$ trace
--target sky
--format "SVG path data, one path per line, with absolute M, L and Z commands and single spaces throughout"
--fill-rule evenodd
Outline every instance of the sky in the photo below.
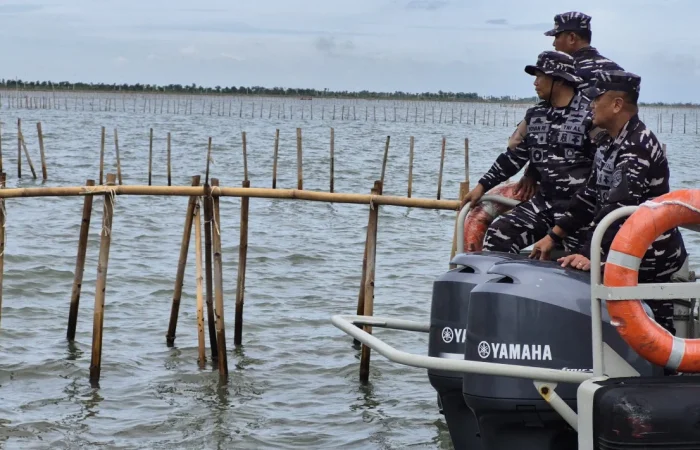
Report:
M 552 49 L 552 38 L 542 34 L 553 26 L 554 14 L 577 9 L 592 16 L 593 46 L 627 70 L 642 76 L 641 101 L 700 102 L 700 0 L 591 0 L 587 2 L 560 0 L 230 0 L 0 0 L 0 37 L 3 43 L 1 78 L 48 81 L 199 85 L 208 86 L 254 86 L 322 89 L 423 92 L 430 91 L 476 92 L 481 95 L 529 97 L 534 95 L 533 78 L 524 72 L 524 66 L 535 62 L 539 52 Z

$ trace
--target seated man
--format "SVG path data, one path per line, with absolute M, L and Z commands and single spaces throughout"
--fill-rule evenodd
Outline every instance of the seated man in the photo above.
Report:
M 669 192 L 669 168 L 665 153 L 656 137 L 639 118 L 637 104 L 641 79 L 636 75 L 621 70 L 598 73 L 595 86 L 588 89 L 585 95 L 593 99 L 593 124 L 604 128 L 608 134 L 601 143 L 596 154 L 594 170 L 588 179 L 586 186 L 577 193 L 565 215 L 557 220 L 555 225 L 548 235 L 535 244 L 530 256 L 546 259 L 554 245 L 564 237 L 592 223 L 597 224 L 609 213 L 622 206 L 637 205 Z M 672 274 L 680 269 L 687 256 L 682 237 L 678 229 L 674 228 L 658 237 L 649 248 L 642 261 L 639 272 L 639 282 L 670 282 Z M 585 271 L 590 270 L 590 241 L 595 227 L 590 227 L 588 238 L 580 253 L 559 259 L 563 267 L 569 266 Z M 673 303 L 667 300 L 648 301 L 658 323 L 673 334 Z M 608 251 L 617 232 L 624 222 L 624 218 L 615 222 L 607 229 L 601 242 L 601 261 L 605 261 Z
M 541 184 L 537 194 L 528 201 L 520 204 L 508 213 L 497 218 L 488 229 L 484 241 L 483 250 L 516 253 L 542 238 L 564 212 L 575 193 L 584 184 L 592 168 L 595 149 L 588 134 L 592 123 L 588 100 L 574 89 L 582 80 L 576 76 L 572 57 L 562 52 L 546 51 L 539 54 L 536 66 L 528 65 L 525 69 L 526 73 L 535 76 L 535 90 L 542 101 L 528 110 L 521 126 L 526 132 L 522 139 L 512 139 L 515 145 L 499 155 L 492 167 L 479 181 L 476 187 L 465 196 L 462 205 L 470 200 L 472 207 L 490 189 L 516 174 L 529 161 L 530 167 L 538 172 Z M 572 253 L 580 246 L 578 235 L 571 233 L 564 241 L 564 248 Z M 586 229 L 582 228 L 579 233 L 585 237 Z

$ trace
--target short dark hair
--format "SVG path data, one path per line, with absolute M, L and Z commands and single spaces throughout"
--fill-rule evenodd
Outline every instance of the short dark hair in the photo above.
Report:
M 575 31 L 571 31 L 587 43 L 590 44 L 592 39 L 592 35 L 591 30 L 579 30 Z

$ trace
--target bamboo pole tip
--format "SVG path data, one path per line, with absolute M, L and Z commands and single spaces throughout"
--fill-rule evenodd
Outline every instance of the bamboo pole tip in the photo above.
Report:
M 211 186 L 218 186 L 219 184 L 219 179 L 217 178 L 211 178 Z
M 251 187 L 250 186 L 250 180 L 244 180 L 242 183 L 242 187 L 247 188 Z
M 112 173 L 108 173 L 107 175 L 106 173 L 106 182 L 108 185 L 112 185 L 116 184 L 116 174 Z
M 95 186 L 95 180 L 91 179 L 89 179 L 86 181 L 86 185 L 89 186 Z

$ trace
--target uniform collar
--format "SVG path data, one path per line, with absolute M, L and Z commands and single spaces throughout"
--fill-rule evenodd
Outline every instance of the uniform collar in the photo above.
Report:
M 638 114 L 636 114 L 630 118 L 628 122 L 624 125 L 617 136 L 614 141 L 614 145 L 618 146 L 633 132 L 638 128 L 641 123 Z
M 574 52 L 573 52 L 571 56 L 575 59 L 579 59 L 584 57 L 599 56 L 599 54 L 596 48 L 592 46 L 588 46 L 580 49 Z

